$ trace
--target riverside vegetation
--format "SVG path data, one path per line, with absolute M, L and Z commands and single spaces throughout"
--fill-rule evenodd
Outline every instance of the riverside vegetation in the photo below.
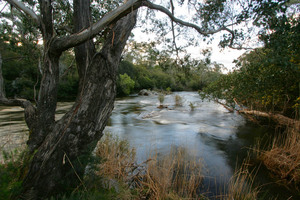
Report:
M 263 48 L 258 48 L 242 55 L 236 62 L 236 68 L 231 72 L 222 76 L 216 81 L 208 85 L 203 91 L 199 92 L 201 96 L 219 102 L 231 111 L 236 110 L 258 124 L 270 123 L 270 121 L 275 122 L 279 136 L 270 139 L 270 145 L 261 147 L 257 146 L 254 151 L 258 158 L 273 175 L 278 180 L 288 187 L 291 187 L 299 191 L 300 187 L 299 177 L 300 179 L 300 142 L 299 144 L 300 130 L 300 63 L 299 39 L 300 33 L 299 16 L 296 17 L 292 14 L 288 16 L 283 16 L 273 19 L 271 26 L 273 31 L 268 34 L 260 36 L 260 40 L 265 44 Z
M 126 52 L 124 59 L 120 64 L 117 83 L 118 89 L 118 95 L 127 95 L 140 89 L 163 89 L 170 88 L 174 90 L 202 90 L 201 95 L 211 99 L 221 101 L 233 110 L 237 109 L 253 120 L 259 121 L 266 116 L 284 126 L 285 131 L 280 132 L 280 136 L 271 139 L 271 145 L 265 149 L 258 146 L 254 151 L 258 158 L 274 176 L 276 180 L 284 181 L 287 187 L 292 187 L 299 191 L 299 154 L 300 85 L 299 24 L 299 13 L 287 10 L 291 6 L 299 7 L 298 1 L 272 1 L 271 5 L 262 3 L 260 8 L 254 6 L 254 11 L 237 17 L 237 22 L 252 15 L 259 17 L 254 19 L 254 25 L 268 27 L 258 35 L 264 46 L 246 53 L 236 61 L 236 68 L 228 74 L 221 74 L 221 66 L 208 60 L 195 60 L 187 56 L 181 60 L 171 59 L 171 55 L 165 52 L 160 52 L 151 44 L 134 44 L 145 48 L 149 59 L 142 59 L 134 60 L 131 52 Z M 134 155 L 134 150 L 128 148 L 127 142 L 104 138 L 103 147 L 97 146 L 108 154 L 96 154 L 96 158 L 91 159 L 89 169 L 78 188 L 62 196 L 61 199 L 72 199 L 119 198 L 123 198 L 176 199 L 188 197 L 204 198 L 200 191 L 194 189 L 201 184 L 201 168 L 196 168 L 193 163 L 189 166 L 182 166 L 181 160 L 184 150 L 175 150 L 175 160 L 169 154 L 166 161 L 160 161 L 151 156 L 142 166 L 132 162 Z M 37 99 L 38 88 L 41 84 L 40 69 L 32 66 L 39 62 L 40 49 L 37 44 L 39 32 L 31 26 L 29 20 L 23 17 L 26 27 L 20 28 L 10 28 L 9 23 L 1 25 L 1 32 L 0 49 L 3 59 L 3 74 L 6 93 L 8 97 L 26 98 L 33 101 Z M 31 159 L 23 156 L 16 160 L 16 154 L 6 154 L 6 160 L 0 167 L 1 184 L 0 182 L 1 198 L 7 199 L 16 197 L 21 189 L 22 175 Z M 71 49 L 62 54 L 57 72 L 59 77 L 58 100 L 75 100 L 78 89 L 79 76 L 74 63 L 74 57 Z M 241 168 L 237 170 L 227 193 L 219 198 L 228 199 L 256 199 L 260 189 L 252 184 L 254 173 L 246 168 L 247 162 Z M 29 40 L 13 30 L 31 29 Z M 184 171 L 189 168 L 189 174 L 195 171 L 195 175 L 178 176 L 169 172 Z M 217 12 L 227 11 L 223 6 L 222 1 L 218 1 Z M 229 46 L 230 39 L 225 38 L 221 46 Z M 224 15 L 211 15 L 204 12 L 204 16 L 221 17 Z M 115 161 L 110 156 L 112 152 L 117 152 Z M 118 146 L 114 149 L 108 148 L 108 144 Z M 163 182 L 160 178 L 162 174 L 167 176 Z M 51 62 L 49 66 L 45 65 L 44 69 L 51 69 Z M 53 44 L 52 39 L 44 44 Z M 22 23 L 11 23 L 16 27 Z M 246 188 L 252 191 L 248 196 Z M 166 173 L 160 169 L 170 169 Z M 57 31 L 58 35 L 65 32 Z M 18 46 L 20 40 L 23 45 Z M 54 26 L 48 30 L 53 31 Z M 69 159 L 64 157 L 65 162 Z M 181 181 L 186 184 L 180 185 Z
M 61 199 L 65 200 L 82 199 L 153 199 L 157 200 L 162 199 L 201 199 L 206 200 L 205 192 L 198 188 L 202 185 L 203 175 L 202 170 L 204 164 L 201 160 L 197 160 L 186 152 L 182 147 L 177 148 L 171 147 L 170 153 L 161 157 L 156 154 L 154 150 L 147 160 L 142 163 L 136 163 L 135 158 L 135 149 L 130 147 L 128 142 L 107 132 L 98 144 L 94 155 L 89 157 L 90 164 L 86 170 L 86 174 L 79 187 L 67 193 L 52 199 Z M 0 176 L 1 180 L 0 189 L 0 199 L 18 199 L 18 195 L 21 190 L 21 179 L 19 179 L 28 164 L 28 160 L 24 157 L 24 153 L 16 153 L 5 154 L 5 160 L 0 166 Z M 224 200 L 237 199 L 257 199 L 259 191 L 259 189 L 251 184 L 256 175 L 247 168 L 248 161 L 244 161 L 241 167 L 236 169 L 236 171 L 228 184 L 228 190 L 224 190 L 223 195 L 216 196 L 215 198 Z

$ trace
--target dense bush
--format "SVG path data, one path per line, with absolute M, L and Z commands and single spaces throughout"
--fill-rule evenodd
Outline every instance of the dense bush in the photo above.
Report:
M 119 91 L 118 89 L 119 94 L 129 95 L 134 87 L 135 83 L 126 73 L 124 74 L 120 74 L 119 77 L 118 85 L 119 87 Z
M 121 61 L 119 68 L 119 74 L 126 74 L 133 80 L 135 84 L 132 92 L 135 91 L 136 92 L 142 89 L 156 89 L 165 90 L 169 88 L 174 91 L 191 90 L 200 90 L 214 80 L 215 80 L 221 75 L 221 71 L 216 71 L 206 66 L 202 63 L 197 66 L 189 66 L 189 70 L 184 69 L 174 64 L 172 68 L 165 69 L 158 65 L 152 67 L 139 64 L 135 65 L 127 61 Z M 122 89 L 119 84 L 117 89 L 119 94 L 122 94 Z

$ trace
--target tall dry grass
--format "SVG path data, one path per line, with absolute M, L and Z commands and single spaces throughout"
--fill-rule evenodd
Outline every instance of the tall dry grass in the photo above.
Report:
M 200 199 L 199 189 L 203 179 L 202 172 L 202 164 L 188 154 L 184 148 L 172 148 L 169 154 L 162 157 L 160 157 L 156 154 L 149 157 L 144 163 L 140 164 L 135 163 L 135 150 L 129 146 L 128 142 L 108 134 L 99 143 L 96 151 L 96 155 L 101 158 L 96 175 L 101 177 L 105 177 L 105 180 L 110 179 L 110 182 L 117 181 L 118 183 L 114 187 L 118 189 L 123 182 L 127 187 L 126 198 L 123 191 L 121 199 L 148 199 L 152 200 L 165 199 L 180 199 L 187 198 Z M 130 189 L 131 196 L 127 193 Z
M 253 200 L 258 199 L 259 189 L 259 188 L 253 185 L 257 170 L 249 170 L 249 157 L 243 161 L 243 162 L 241 166 L 235 170 L 234 174 L 230 180 L 228 184 L 226 195 L 222 195 L 220 199 L 225 200 Z
M 140 184 L 138 188 L 143 197 L 147 199 L 180 199 L 184 198 L 193 199 L 198 199 L 202 198 L 201 194 L 199 193 L 199 189 L 203 179 L 202 168 L 202 163 L 194 158 L 189 156 L 185 149 L 181 147 L 177 148 L 173 147 L 169 153 L 161 158 L 158 158 L 157 153 L 154 157 L 152 156 L 147 164 L 145 173 L 140 176 Z
M 273 140 L 272 144 L 268 150 L 260 150 L 258 154 L 259 158 L 267 168 L 281 179 L 287 180 L 288 183 L 295 183 L 299 188 L 300 180 L 300 133 L 294 130 L 290 129 L 285 132 L 285 134 L 278 136 Z
M 125 180 L 133 170 L 135 166 L 135 157 L 136 153 L 134 148 L 131 148 L 129 144 L 126 140 L 122 140 L 119 138 L 107 132 L 98 144 L 96 150 L 96 156 L 100 158 L 101 160 L 98 166 L 97 174 L 98 176 L 125 181 Z

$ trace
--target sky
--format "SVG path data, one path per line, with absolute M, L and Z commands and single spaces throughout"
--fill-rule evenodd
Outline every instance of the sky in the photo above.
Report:
M 223 64 L 227 70 L 227 72 L 231 71 L 235 64 L 232 62 L 244 53 L 247 51 L 245 50 L 237 50 L 229 48 L 222 49 L 218 47 L 218 42 L 217 40 L 210 44 L 208 45 L 204 42 L 201 43 L 201 48 L 200 46 L 196 47 L 191 46 L 186 49 L 186 50 L 189 55 L 190 53 L 192 58 L 196 58 L 197 59 L 202 58 L 201 53 L 202 50 L 207 48 L 211 48 L 212 50 L 211 61 L 215 61 L 215 62 Z M 157 37 L 153 34 L 147 34 L 142 32 L 142 29 L 138 28 L 137 28 L 133 30 L 134 38 L 134 40 L 138 42 L 148 42 L 155 41 Z
M 231 71 L 235 64 L 232 62 L 247 51 L 245 50 L 239 50 L 228 48 L 222 49 L 218 47 L 219 39 L 224 32 L 220 32 L 222 33 L 215 34 L 214 39 L 210 44 L 203 42 L 200 34 L 196 33 L 197 34 L 192 34 L 195 38 L 199 37 L 199 46 L 195 47 L 191 46 L 185 49 L 189 55 L 190 53 L 192 58 L 200 59 L 204 57 L 201 55 L 201 51 L 208 48 L 212 49 L 211 54 L 211 61 L 216 62 L 222 64 L 227 68 L 227 72 Z M 154 33 L 148 34 L 142 32 L 143 29 L 142 24 L 137 24 L 140 26 L 132 31 L 135 35 L 134 40 L 138 42 L 146 42 L 157 41 L 157 37 Z M 175 5 L 175 16 L 185 21 L 191 22 L 192 14 L 191 9 L 187 9 L 187 5 L 181 6 Z M 158 19 L 169 18 L 165 14 L 156 12 L 156 18 Z M 257 47 L 257 36 L 253 37 L 253 41 L 251 46 Z M 145 8 L 139 10 L 139 14 L 143 18 L 145 14 Z M 155 0 L 154 2 L 160 5 L 164 5 L 165 2 L 163 2 L 160 0 Z M 176 42 L 178 46 L 183 38 L 179 38 Z M 192 29 L 191 27 L 187 29 Z

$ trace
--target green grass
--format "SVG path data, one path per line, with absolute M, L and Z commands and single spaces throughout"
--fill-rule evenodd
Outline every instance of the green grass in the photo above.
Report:
M 3 160 L 1 164 L 0 165 L 0 200 L 4 200 L 11 199 L 18 196 L 18 194 L 20 194 L 22 187 L 22 180 L 21 180 L 23 169 L 24 171 L 25 164 L 23 161 L 25 156 L 25 152 L 21 153 L 17 151 L 12 151 L 14 152 L 2 152 L 3 156 Z

